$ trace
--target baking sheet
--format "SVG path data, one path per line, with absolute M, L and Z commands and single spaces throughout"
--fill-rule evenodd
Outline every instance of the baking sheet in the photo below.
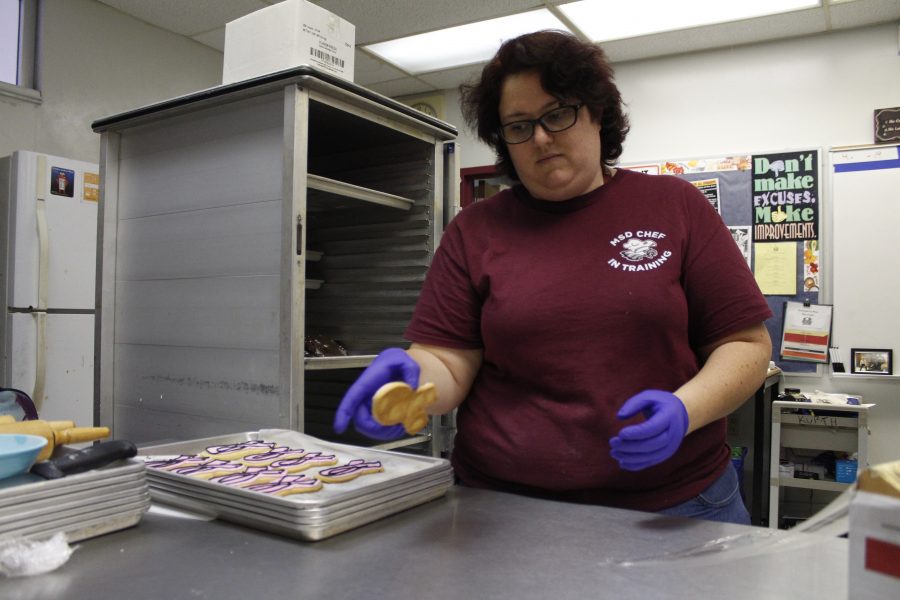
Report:
M 318 507 L 374 493 L 399 484 L 420 479 L 435 472 L 450 470 L 449 462 L 445 459 L 421 456 L 328 442 L 292 430 L 273 429 L 248 432 L 143 448 L 139 450 L 139 456 L 145 460 L 166 460 L 181 455 L 198 454 L 210 446 L 234 444 L 247 441 L 263 441 L 298 449 L 336 455 L 339 466 L 352 459 L 379 460 L 384 468 L 383 472 L 364 475 L 347 482 L 333 484 L 325 483 L 320 491 L 283 496 L 274 496 L 171 472 L 148 468 L 149 475 L 189 484 L 208 491 L 224 491 L 250 500 L 255 499 L 286 507 Z M 317 467 L 302 472 L 311 475 L 327 467 Z
M 4 513 L 0 513 L 0 533 L 19 526 L 24 522 L 35 523 L 57 518 L 74 515 L 145 498 L 150 490 L 146 487 L 136 489 L 127 486 L 118 489 L 106 488 L 89 492 L 84 492 L 74 497 L 68 497 L 59 500 L 53 499 L 32 503 L 27 503 L 13 509 L 7 509 Z
M 436 487 L 420 494 L 413 494 L 406 498 L 392 503 L 380 503 L 377 509 L 363 513 L 357 512 L 349 516 L 335 519 L 320 525 L 290 524 L 284 521 L 250 513 L 244 510 L 231 508 L 205 500 L 196 500 L 158 490 L 153 490 L 154 499 L 162 502 L 250 527 L 307 541 L 318 541 L 439 498 L 446 493 L 450 485 Z
M 227 490 L 206 490 L 180 482 L 160 478 L 148 477 L 151 488 L 163 489 L 172 493 L 185 493 L 199 499 L 209 498 L 214 501 L 230 502 L 239 507 L 257 511 L 275 518 L 298 519 L 308 519 L 321 518 L 361 507 L 368 503 L 385 501 L 435 484 L 452 484 L 453 480 L 452 472 L 440 472 L 412 482 L 408 482 L 374 493 L 363 498 L 352 498 L 348 500 L 314 508 L 299 506 L 285 507 L 265 502 L 266 498 L 247 498 L 233 494 L 229 494 Z
M 428 495 L 437 488 L 448 489 L 453 483 L 452 477 L 444 477 L 420 486 L 400 489 L 395 493 L 370 499 L 363 498 L 344 505 L 341 509 L 311 515 L 301 512 L 290 514 L 283 511 L 267 510 L 264 505 L 252 505 L 235 501 L 227 496 L 215 496 L 197 493 L 192 490 L 153 482 L 150 487 L 151 496 L 155 497 L 157 491 L 184 496 L 193 500 L 203 501 L 269 518 L 299 525 L 321 525 L 331 520 L 350 516 L 356 513 L 365 513 L 379 508 L 382 504 L 405 500 L 416 494 Z
M 60 531 L 65 531 L 68 543 L 74 543 L 137 525 L 145 512 L 149 509 L 150 503 L 148 502 L 135 509 L 128 510 L 111 517 L 104 517 L 67 526 Z
M 34 513 L 18 522 L 7 523 L 0 526 L 0 536 L 10 533 L 15 533 L 21 530 L 23 526 L 31 527 L 51 524 L 72 519 L 83 520 L 101 516 L 111 515 L 134 507 L 135 503 L 144 503 L 150 501 L 150 495 L 148 491 L 143 493 L 107 501 L 98 502 L 93 505 L 82 505 L 57 513 L 40 512 Z
M 139 521 L 141 515 L 150 507 L 149 493 L 145 498 L 112 508 L 108 508 L 77 516 L 69 516 L 38 524 L 24 524 L 19 529 L 8 532 L 0 533 L 0 537 L 20 536 L 33 538 L 49 536 L 61 531 L 67 533 L 80 532 L 80 535 L 87 535 L 91 529 L 106 529 L 106 531 L 114 531 L 109 527 L 117 527 L 124 522 L 131 522 L 136 515 Z M 74 541 L 70 536 L 69 541 Z M 78 539 L 87 539 L 83 537 Z
M 337 467 L 353 459 L 381 462 L 384 472 L 364 475 L 343 483 L 325 483 L 319 491 L 283 496 L 276 496 L 148 467 L 147 476 L 153 500 L 253 527 L 309 541 L 320 540 L 442 496 L 453 483 L 452 468 L 446 459 L 415 455 L 329 442 L 291 430 L 268 429 L 139 448 L 139 458 L 146 460 L 166 460 L 182 455 L 196 455 L 211 446 L 235 444 L 248 441 L 264 441 L 291 448 L 336 455 Z M 310 468 L 302 473 L 312 476 L 328 467 Z
M 145 462 L 135 459 L 128 459 L 111 464 L 105 467 L 52 480 L 31 480 L 34 476 L 29 473 L 2 480 L 0 487 L 0 508 L 50 497 L 62 497 L 70 493 L 87 489 L 95 489 L 110 484 L 125 481 L 135 481 L 137 486 L 144 480 Z
M 36 490 L 0 501 L 0 515 L 19 510 L 21 506 L 39 503 L 46 503 L 51 506 L 55 503 L 67 499 L 85 497 L 96 497 L 99 490 L 122 489 L 126 488 L 134 490 L 146 489 L 147 479 L 142 469 L 139 473 L 133 473 L 102 480 L 98 482 L 93 480 L 77 482 L 73 485 L 61 487 L 52 487 Z

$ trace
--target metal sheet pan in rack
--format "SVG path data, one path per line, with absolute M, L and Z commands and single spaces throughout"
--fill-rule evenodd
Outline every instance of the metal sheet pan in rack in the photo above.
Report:
M 44 498 L 63 496 L 69 493 L 89 489 L 97 489 L 107 485 L 133 480 L 138 487 L 145 478 L 144 460 L 128 459 L 101 468 L 52 480 L 33 481 L 21 484 L 17 478 L 31 475 L 22 475 L 3 480 L 0 489 L 0 508 Z
M 339 512 L 344 513 L 360 508 L 371 503 L 387 501 L 399 495 L 404 495 L 422 488 L 438 484 L 452 485 L 453 481 L 452 472 L 441 472 L 416 480 L 385 489 L 362 498 L 356 498 L 312 508 L 293 506 L 282 506 L 268 502 L 268 498 L 259 494 L 251 494 L 247 496 L 230 493 L 230 489 L 216 490 L 201 489 L 189 484 L 160 477 L 155 477 L 149 468 L 148 481 L 151 487 L 166 490 L 172 493 L 183 493 L 192 495 L 196 499 L 208 498 L 214 500 L 231 502 L 238 506 L 277 518 L 296 519 L 314 519 L 326 517 Z
M 445 492 L 454 484 L 451 477 L 435 480 L 428 484 L 413 488 L 402 489 L 393 494 L 367 499 L 359 499 L 354 503 L 346 505 L 341 509 L 309 516 L 301 512 L 290 514 L 280 511 L 268 510 L 263 503 L 246 503 L 234 500 L 226 495 L 214 496 L 181 487 L 158 482 L 151 483 L 150 490 L 151 496 L 156 498 L 158 493 L 183 496 L 193 501 L 205 502 L 227 508 L 244 511 L 249 516 L 258 516 L 277 520 L 296 525 L 320 526 L 339 519 L 356 515 L 362 518 L 374 511 L 380 511 L 384 505 L 411 500 L 415 497 L 431 498 L 434 492 L 441 490 Z
M 236 509 L 205 500 L 193 500 L 182 495 L 154 490 L 154 499 L 162 502 L 250 527 L 306 541 L 318 541 L 361 526 L 439 498 L 446 493 L 447 487 L 438 486 L 426 494 L 411 494 L 409 498 L 392 503 L 381 503 L 378 509 L 335 519 L 323 525 L 297 525 L 281 520 L 253 514 L 241 509 Z
M 127 523 L 135 524 L 150 506 L 149 494 L 146 498 L 115 507 L 96 511 L 92 513 L 78 516 L 70 516 L 39 524 L 25 524 L 20 528 L 12 532 L 0 533 L 0 538 L 11 536 L 36 537 L 49 536 L 57 532 L 65 532 L 70 542 L 88 538 L 73 536 L 69 534 L 87 535 L 92 529 L 104 529 L 109 532 L 117 529 L 108 528 Z M 118 529 L 129 525 L 121 525 Z
M 150 492 L 147 486 L 136 489 L 126 486 L 103 487 L 102 493 L 92 492 L 84 492 L 72 496 L 45 500 L 32 503 L 26 503 L 12 509 L 6 509 L 0 515 L 0 532 L 21 525 L 24 521 L 33 522 L 39 522 L 50 519 L 63 517 L 72 514 L 79 514 L 108 506 L 113 506 L 135 500 L 143 499 Z
M 340 484 L 326 484 L 320 491 L 284 497 L 279 497 L 228 486 L 192 477 L 155 469 L 153 475 L 190 484 L 205 490 L 226 490 L 230 493 L 247 498 L 265 498 L 267 502 L 286 507 L 314 508 L 355 498 L 364 497 L 403 483 L 419 480 L 436 472 L 450 470 L 450 464 L 446 459 L 414 455 L 329 442 L 291 430 L 269 429 L 199 439 L 147 447 L 139 449 L 139 455 L 148 460 L 170 458 L 180 455 L 198 454 L 208 447 L 254 441 L 272 442 L 294 448 L 334 454 L 338 459 L 338 464 L 342 464 L 351 459 L 379 460 L 384 468 L 384 472 L 361 476 L 356 479 Z
M 131 508 L 137 503 L 144 503 L 150 501 L 150 492 L 146 491 L 141 494 L 124 494 L 108 500 L 99 501 L 92 504 L 81 504 L 77 506 L 73 506 L 59 512 L 35 511 L 23 511 L 21 519 L 0 524 L 0 536 L 18 531 L 25 527 L 41 526 L 71 519 L 85 520 L 118 512 Z

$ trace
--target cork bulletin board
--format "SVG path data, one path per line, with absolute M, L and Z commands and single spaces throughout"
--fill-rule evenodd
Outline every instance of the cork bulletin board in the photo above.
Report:
M 774 315 L 766 324 L 773 342 L 772 360 L 785 372 L 816 372 L 817 362 L 783 359 L 780 354 L 786 302 L 819 304 L 822 277 L 821 246 L 821 158 L 819 150 L 813 149 L 646 162 L 621 167 L 653 174 L 678 176 L 695 184 L 718 211 L 745 257 Z

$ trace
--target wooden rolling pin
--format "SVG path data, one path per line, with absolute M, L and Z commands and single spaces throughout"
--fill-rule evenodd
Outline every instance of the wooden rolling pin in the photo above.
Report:
M 41 436 L 48 440 L 48 444 L 44 447 L 38 456 L 36 462 L 47 460 L 57 446 L 69 443 L 77 443 L 93 441 L 105 438 L 111 434 L 108 427 L 74 427 L 73 421 L 48 421 L 38 420 L 9 422 L 3 419 L 0 423 L 0 433 L 27 434 Z
M 75 421 L 59 420 L 55 421 L 44 421 L 47 423 L 55 430 L 70 429 L 75 427 Z M 0 415 L 0 425 L 19 422 L 11 415 Z

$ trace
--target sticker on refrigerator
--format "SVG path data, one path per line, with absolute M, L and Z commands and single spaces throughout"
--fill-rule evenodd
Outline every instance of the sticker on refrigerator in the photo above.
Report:
M 51 167 L 51 181 L 50 192 L 54 195 L 70 197 L 74 197 L 75 171 L 58 167 Z
M 94 202 L 98 202 L 99 198 L 99 174 L 89 172 L 85 172 L 83 176 L 83 194 L 82 196 L 84 201 Z

